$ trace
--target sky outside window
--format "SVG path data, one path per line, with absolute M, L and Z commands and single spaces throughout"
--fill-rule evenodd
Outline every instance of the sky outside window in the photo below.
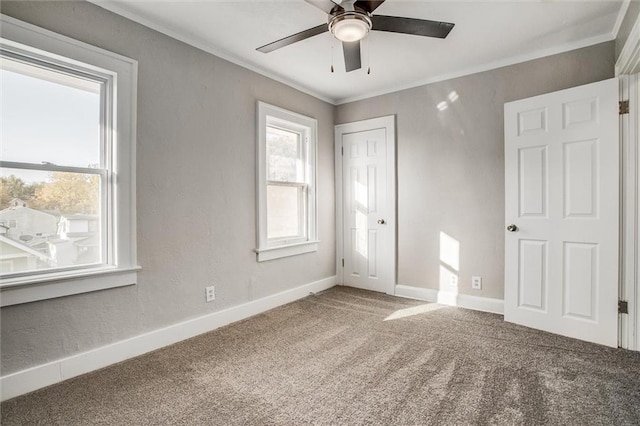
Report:
M 94 167 L 100 164 L 101 137 L 100 126 L 100 93 L 101 83 L 83 80 L 75 77 L 67 77 L 55 72 L 57 81 L 47 76 L 47 72 L 32 66 L 20 65 L 26 73 L 11 71 L 7 69 L 0 70 L 0 81 L 2 92 L 0 104 L 1 110 L 1 125 L 0 158 L 4 161 L 23 162 L 39 164 L 46 161 L 58 165 L 82 167 Z M 40 180 L 42 176 L 27 171 L 11 171 L 26 181 Z M 13 61 L 3 59 L 3 68 L 7 63 L 11 67 Z M 7 171 L 1 171 L 3 176 L 8 175 Z

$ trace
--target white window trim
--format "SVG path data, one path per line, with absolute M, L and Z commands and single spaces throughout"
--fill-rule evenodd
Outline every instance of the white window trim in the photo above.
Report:
M 255 250 L 258 262 L 270 260 L 317 251 L 319 246 L 317 238 L 317 133 L 317 121 L 318 120 L 258 101 L 257 106 L 257 187 L 256 191 L 257 201 L 257 246 Z M 297 126 L 309 129 L 309 140 L 307 148 L 307 162 L 311 169 L 308 175 L 309 182 L 308 191 L 308 210 L 307 237 L 305 241 L 296 240 L 289 243 L 281 243 L 277 245 L 269 244 L 267 236 L 267 199 L 266 195 L 267 183 L 266 138 L 267 116 L 275 119 L 293 123 Z
M 5 306 L 128 285 L 136 284 L 138 271 L 136 245 L 136 177 L 135 168 L 137 61 L 119 55 L 15 19 L 4 15 L 0 15 L 0 43 L 8 49 L 47 58 L 53 62 L 76 65 L 111 75 L 113 79 L 113 92 L 117 121 L 114 120 L 114 132 L 117 136 L 114 153 L 115 158 L 113 194 L 110 200 L 113 220 L 108 226 L 107 233 L 112 236 L 110 242 L 114 246 L 109 264 L 86 268 L 80 268 L 67 272 L 57 271 L 21 275 L 0 280 L 0 306 Z

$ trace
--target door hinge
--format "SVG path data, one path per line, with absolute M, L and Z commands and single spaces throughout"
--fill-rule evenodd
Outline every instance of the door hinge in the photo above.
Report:
M 342 264 L 343 269 L 344 267 L 344 259 L 342 259 L 342 263 L 341 261 Z
M 622 300 L 618 302 L 618 313 L 623 314 L 628 314 L 628 302 L 626 301 L 622 301 Z
M 620 115 L 629 114 L 629 101 L 627 100 L 625 101 L 619 101 L 619 113 Z
M 344 155 L 344 149 L 345 148 L 341 147 L 341 155 Z

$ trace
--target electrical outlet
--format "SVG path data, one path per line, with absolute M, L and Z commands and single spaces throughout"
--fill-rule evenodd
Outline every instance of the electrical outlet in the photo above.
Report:
M 451 274 L 450 277 L 450 285 L 456 287 L 458 286 L 458 276 L 454 274 Z
M 482 288 L 482 278 L 479 276 L 473 276 L 472 279 L 472 289 L 481 290 Z
M 206 301 L 209 302 L 215 300 L 215 286 L 210 286 L 205 288 L 206 294 Z

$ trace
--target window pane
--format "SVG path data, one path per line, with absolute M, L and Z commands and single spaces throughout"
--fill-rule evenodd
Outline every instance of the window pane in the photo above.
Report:
M 304 166 L 303 157 L 301 149 L 301 135 L 298 133 L 269 126 L 267 126 L 266 143 L 267 169 L 267 179 L 271 181 L 304 182 Z
M 305 219 L 304 205 L 306 204 L 306 192 L 304 188 L 296 186 L 267 185 L 267 239 L 273 239 L 302 237 L 305 233 L 304 227 Z
M 0 158 L 5 161 L 24 162 L 39 164 L 47 162 L 59 165 L 83 167 L 100 165 L 101 137 L 100 127 L 101 83 L 22 63 L 2 57 L 2 68 L 0 72 L 0 82 L 2 93 L 0 105 L 1 117 L 1 137 Z
M 22 272 L 100 263 L 102 258 L 101 251 L 101 239 L 100 176 L 88 174 L 34 171 L 0 168 L 0 261 L 1 273 Z

